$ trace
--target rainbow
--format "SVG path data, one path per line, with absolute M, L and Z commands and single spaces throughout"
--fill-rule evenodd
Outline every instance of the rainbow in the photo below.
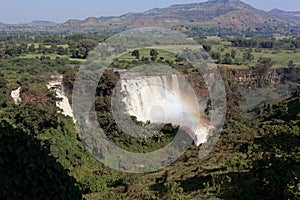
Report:
M 148 121 L 155 123 L 171 123 L 174 125 L 178 125 L 193 138 L 195 145 L 199 146 L 201 144 L 207 142 L 210 129 L 208 125 L 208 119 L 202 113 L 204 109 L 199 105 L 197 96 L 190 85 L 183 76 L 176 74 L 171 74 L 173 75 L 135 77 L 121 80 L 121 90 L 124 95 L 123 101 L 127 107 L 126 110 L 131 116 L 136 116 L 138 121 Z

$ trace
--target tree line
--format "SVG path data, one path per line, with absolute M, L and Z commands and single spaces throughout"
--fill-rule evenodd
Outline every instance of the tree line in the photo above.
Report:
M 233 47 L 237 47 L 256 48 L 268 48 L 266 49 L 279 48 L 289 50 L 299 49 L 300 47 L 300 37 L 296 37 L 298 38 L 286 38 L 277 40 L 274 38 L 235 38 L 229 39 Z

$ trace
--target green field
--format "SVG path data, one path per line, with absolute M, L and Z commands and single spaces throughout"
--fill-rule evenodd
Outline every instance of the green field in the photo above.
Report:
M 258 49 L 235 47 L 220 45 L 213 45 L 211 52 L 219 52 L 222 58 L 223 57 L 224 57 L 226 53 L 231 53 L 233 49 L 235 52 L 236 50 L 236 55 L 234 61 L 234 62 L 241 63 L 238 65 L 234 64 L 230 65 L 226 65 L 230 68 L 238 69 L 240 65 L 241 70 L 242 69 L 246 67 L 245 66 L 249 67 L 258 65 L 257 64 L 257 60 L 261 57 L 271 58 L 273 63 L 273 68 L 285 68 L 287 67 L 289 62 L 292 61 L 296 66 L 300 66 L 300 50 L 294 50 L 266 49 L 261 49 L 263 48 Z M 251 51 L 249 52 L 254 56 L 252 60 L 252 61 L 245 60 L 244 61 L 243 56 L 247 51 Z

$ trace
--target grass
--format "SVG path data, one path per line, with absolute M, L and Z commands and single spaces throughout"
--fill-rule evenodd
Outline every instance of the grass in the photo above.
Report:
M 157 57 L 155 62 L 164 64 L 169 65 L 171 65 L 175 70 L 185 69 L 184 67 L 177 64 L 176 59 L 176 54 L 171 51 L 153 48 L 146 48 L 142 49 L 138 49 L 139 51 L 139 59 L 138 59 L 134 56 L 132 56 L 132 52 L 128 52 L 125 54 L 119 57 L 117 61 L 112 62 L 112 67 L 116 68 L 125 69 L 131 69 L 133 68 L 141 65 L 153 63 L 154 61 L 151 60 L 151 57 L 150 52 L 152 49 L 156 49 L 158 53 Z M 174 47 L 177 48 L 179 47 Z
M 67 44 L 60 44 L 62 45 L 57 45 L 57 47 L 60 47 L 67 48 L 70 46 Z M 34 43 L 34 45 L 34 46 L 36 50 L 39 46 L 41 44 L 43 45 L 42 43 Z M 49 48 L 53 45 L 44 45 L 44 46 L 45 48 Z M 33 43 L 30 43 L 26 45 L 28 46 L 28 47 L 32 45 Z
M 287 67 L 289 61 L 294 60 L 292 61 L 296 64 L 300 64 L 300 51 L 296 51 L 278 50 L 262 50 L 262 52 L 255 52 L 254 50 L 253 54 L 257 60 L 260 57 L 267 57 L 271 58 L 274 63 L 274 67 L 279 68 L 283 67 Z
M 299 50 L 295 51 L 290 50 L 272 49 L 265 49 L 261 48 L 257 49 L 251 48 L 253 49 L 237 47 L 239 48 L 232 47 L 229 45 L 213 45 L 211 51 L 214 52 L 219 52 L 221 56 L 221 58 L 224 58 L 226 53 L 232 54 L 231 53 L 231 51 L 234 50 L 236 51 L 236 57 L 233 62 L 241 63 L 245 63 L 242 65 L 238 65 L 234 64 L 225 66 L 232 69 L 243 69 L 249 67 L 258 65 L 257 64 L 257 62 L 260 57 L 267 57 L 271 58 L 274 64 L 273 63 L 273 68 L 284 68 L 288 66 L 289 61 L 293 61 L 295 65 L 300 67 L 300 52 Z M 254 57 L 255 58 L 251 61 L 244 61 L 243 56 L 245 52 L 249 51 L 250 49 L 251 53 Z
M 158 54 L 158 58 L 162 57 L 166 60 L 170 60 L 174 61 L 175 59 L 175 54 L 166 50 L 158 49 L 157 50 Z M 144 49 L 139 49 L 140 57 L 140 58 L 144 57 L 146 58 L 150 58 L 150 52 L 152 48 L 146 48 Z M 131 62 L 131 61 L 136 60 L 136 58 L 130 54 L 133 52 L 128 52 L 120 57 L 119 60 L 123 60 Z
M 27 54 L 20 56 L 16 57 L 18 58 L 22 58 L 27 59 L 39 57 L 44 56 L 48 57 L 46 56 L 48 56 L 53 60 L 57 57 L 63 57 L 56 54 L 41 54 L 35 53 L 37 54 Z
M 230 65 L 222 64 L 218 64 L 218 67 L 230 69 L 236 69 L 234 70 L 245 69 L 249 69 L 248 66 L 244 65 L 238 65 L 234 64 Z
M 268 57 L 272 59 L 273 63 L 272 68 L 284 68 L 288 66 L 289 61 L 293 61 L 296 67 L 300 67 L 300 51 L 294 51 L 271 49 L 250 49 L 252 55 L 254 56 L 254 59 L 250 61 L 249 60 L 245 61 L 243 58 L 244 54 L 249 50 L 249 48 L 238 48 L 232 47 L 227 43 L 221 42 L 223 41 L 218 41 L 218 38 L 210 38 L 209 41 L 214 41 L 215 45 L 212 45 L 212 52 L 219 52 L 221 56 L 221 59 L 224 58 L 226 53 L 231 54 L 232 50 L 236 51 L 235 59 L 233 59 L 233 64 L 228 65 L 224 64 L 219 64 L 219 67 L 225 67 L 229 69 L 247 69 L 252 66 L 256 66 L 257 62 L 260 57 Z M 165 61 L 168 60 L 175 63 L 176 55 L 172 52 L 176 52 L 179 48 L 183 48 L 180 45 L 176 47 L 176 46 L 153 47 L 151 48 L 139 49 L 140 55 L 140 59 L 143 57 L 150 59 L 150 52 L 152 48 L 156 49 L 158 52 L 158 60 L 161 56 Z M 119 66 L 126 68 L 126 64 L 130 63 L 133 61 L 138 59 L 131 55 L 132 52 L 128 52 L 119 58 Z
M 85 61 L 84 59 L 74 58 L 72 58 L 67 55 L 50 54 L 41 54 L 35 53 L 37 54 L 27 54 L 16 57 L 17 58 L 27 59 L 38 58 L 36 57 L 40 58 L 41 56 L 50 57 L 51 60 L 55 60 L 57 57 L 62 58 L 68 59 L 70 62 L 74 62 L 81 63 Z
M 69 48 L 69 45 L 68 44 L 65 44 L 61 45 L 57 45 L 57 47 L 63 47 L 64 49 Z

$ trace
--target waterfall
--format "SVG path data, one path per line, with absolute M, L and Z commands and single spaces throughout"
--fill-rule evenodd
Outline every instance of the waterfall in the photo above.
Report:
M 133 79 L 127 80 L 122 80 L 122 91 L 126 94 L 123 101 L 127 107 L 127 111 L 131 116 L 136 116 L 139 121 L 145 121 L 149 120 L 152 122 L 164 122 L 164 120 L 169 119 L 174 115 L 178 116 L 181 112 L 181 108 L 179 104 L 172 103 L 172 98 L 176 98 L 176 95 L 179 91 L 174 90 L 173 95 L 168 89 L 163 87 L 168 86 L 168 80 L 164 77 L 160 77 L 141 77 Z
M 207 141 L 209 129 L 205 121 L 201 117 L 200 113 L 204 111 L 199 106 L 198 99 L 190 85 L 183 76 L 175 74 L 170 75 L 154 76 L 129 76 L 129 78 L 122 78 L 120 82 L 120 88 L 122 95 L 121 101 L 125 104 L 125 109 L 128 114 L 137 118 L 137 120 L 145 122 L 149 121 L 153 123 L 171 123 L 174 125 L 179 125 L 193 138 L 195 143 L 197 146 Z
M 21 103 L 22 99 L 20 98 L 21 88 L 20 86 L 18 89 L 17 87 L 17 89 L 12 91 L 11 93 L 11 97 L 12 97 L 15 103 L 16 104 L 17 104 Z
M 61 112 L 63 115 L 72 117 L 74 121 L 73 111 L 69 102 L 68 98 L 64 95 L 62 83 L 63 76 L 61 75 L 54 75 L 52 76 L 51 77 L 51 81 L 47 83 L 47 87 L 48 89 L 52 89 L 55 91 L 57 99 L 58 98 L 62 100 L 57 102 L 56 101 L 56 106 L 62 110 L 62 112 Z

